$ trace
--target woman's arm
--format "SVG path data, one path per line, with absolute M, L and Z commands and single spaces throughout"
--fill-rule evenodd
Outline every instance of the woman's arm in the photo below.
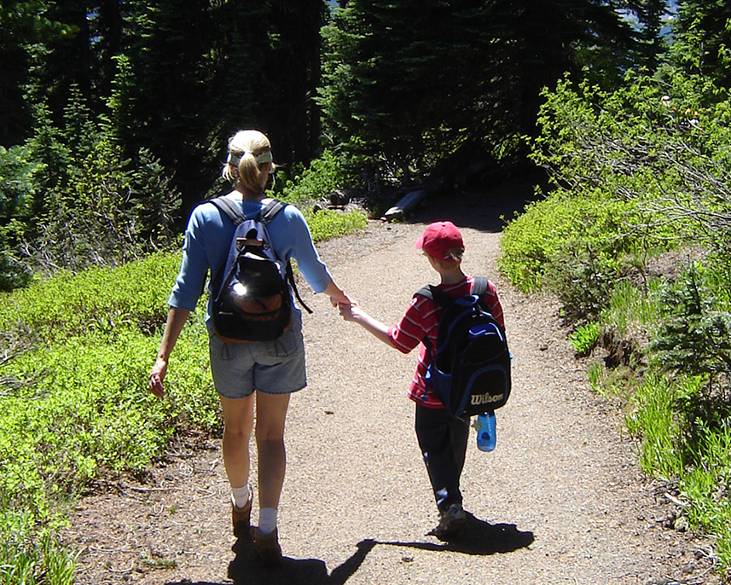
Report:
M 172 352 L 181 331 L 190 313 L 190 310 L 171 307 L 169 310 L 161 342 L 156 361 L 151 370 L 149 381 L 149 388 L 152 393 L 159 398 L 162 398 L 164 394 L 164 379 L 166 374 L 169 357 Z

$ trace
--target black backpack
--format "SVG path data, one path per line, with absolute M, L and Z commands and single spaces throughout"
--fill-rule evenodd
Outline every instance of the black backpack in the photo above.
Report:
M 283 263 L 272 248 L 267 226 L 287 204 L 274 199 L 264 200 L 264 207 L 257 213 L 249 218 L 242 213 L 241 200 L 227 195 L 209 201 L 232 220 L 235 228 L 226 260 L 213 287 L 212 321 L 217 335 L 226 342 L 241 343 L 256 341 L 270 341 L 279 338 L 290 324 L 292 312 L 291 299 L 288 284 L 292 287 L 299 302 L 308 312 L 312 312 L 301 299 L 296 287 L 290 262 Z
M 427 337 L 423 339 L 431 358 L 426 377 L 427 386 L 436 394 L 452 414 L 460 417 L 477 415 L 502 407 L 508 400 L 511 389 L 511 373 L 510 354 L 504 330 L 480 301 L 480 297 L 488 290 L 488 280 L 483 277 L 475 277 L 471 295 L 453 299 L 435 287 L 425 286 L 415 294 L 429 298 L 441 307 L 437 343 L 437 347 L 433 347 Z

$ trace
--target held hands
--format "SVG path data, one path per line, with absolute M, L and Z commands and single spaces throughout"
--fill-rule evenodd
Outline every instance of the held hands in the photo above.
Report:
M 164 387 L 163 383 L 166 375 L 167 365 L 167 361 L 160 357 L 158 357 L 150 372 L 149 381 L 149 389 L 152 394 L 159 398 L 164 397 Z
M 341 305 L 349 305 L 353 303 L 353 302 L 344 291 L 338 289 L 329 296 L 332 307 L 338 307 Z
M 338 305 L 339 314 L 342 316 L 345 321 L 351 321 L 349 322 L 357 321 L 362 315 L 362 311 L 358 305 L 354 303 L 346 304 L 343 303 Z

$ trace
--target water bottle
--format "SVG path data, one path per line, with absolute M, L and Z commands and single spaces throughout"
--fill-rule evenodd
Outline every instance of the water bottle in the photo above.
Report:
M 496 443 L 496 419 L 494 410 L 478 415 L 476 423 L 477 437 L 477 447 L 482 451 L 489 452 L 495 449 Z

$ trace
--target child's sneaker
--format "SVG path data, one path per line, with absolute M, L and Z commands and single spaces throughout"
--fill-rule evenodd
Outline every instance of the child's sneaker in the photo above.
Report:
M 467 516 L 461 504 L 451 504 L 446 510 L 440 511 L 440 517 L 438 525 L 429 533 L 443 540 L 451 538 L 457 535 L 466 526 Z
M 233 533 L 236 538 L 250 538 L 250 521 L 253 499 L 253 493 L 250 498 L 243 507 L 239 508 L 232 502 L 232 517 Z
M 278 529 L 274 529 L 274 531 L 268 534 L 262 533 L 257 527 L 253 531 L 254 548 L 257 555 L 262 564 L 269 567 L 274 566 L 280 563 L 282 559 L 282 551 L 278 539 Z

